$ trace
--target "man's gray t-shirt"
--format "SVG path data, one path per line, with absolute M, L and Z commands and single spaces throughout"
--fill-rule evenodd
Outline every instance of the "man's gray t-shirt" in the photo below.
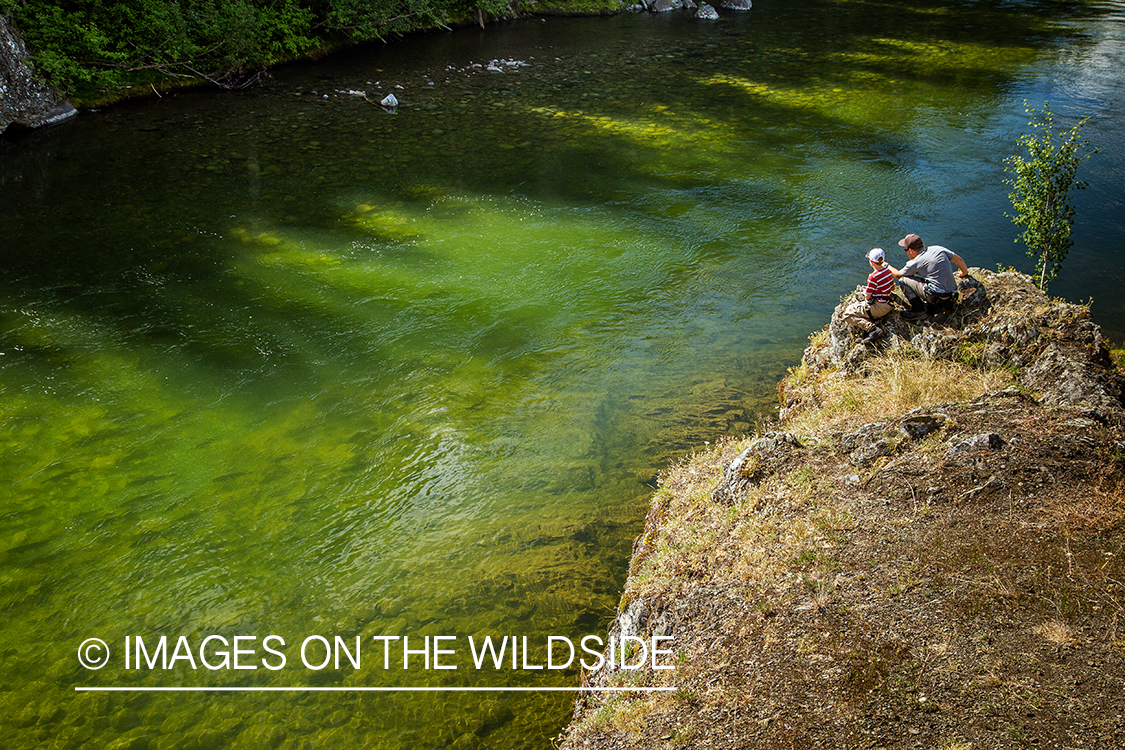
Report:
M 936 293 L 945 294 L 956 292 L 958 287 L 954 272 L 954 265 L 951 259 L 953 254 L 951 250 L 942 246 L 933 245 L 928 247 L 925 251 L 906 263 L 901 270 L 903 276 L 912 276 L 922 281 Z

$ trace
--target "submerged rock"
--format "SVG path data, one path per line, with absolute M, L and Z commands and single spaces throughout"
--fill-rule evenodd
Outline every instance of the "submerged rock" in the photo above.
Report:
M 719 13 L 710 5 L 705 3 L 700 5 L 695 15 L 696 18 L 704 20 L 716 20 L 720 18 Z

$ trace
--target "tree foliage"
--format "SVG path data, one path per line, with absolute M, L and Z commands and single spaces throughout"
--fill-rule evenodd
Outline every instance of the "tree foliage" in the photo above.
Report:
M 1036 260 L 1037 285 L 1045 291 L 1049 282 L 1055 278 L 1073 242 L 1071 235 L 1075 210 L 1070 191 L 1084 189 L 1088 183 L 1075 178 L 1081 161 L 1100 151 L 1082 140 L 1081 131 L 1089 118 L 1084 118 L 1067 131 L 1057 131 L 1049 104 L 1045 102 L 1041 112 L 1027 108 L 1032 132 L 1021 135 L 1017 142 L 1027 156 L 1017 154 L 1005 159 L 1006 169 L 1013 177 L 1005 181 L 1014 188 L 1009 196 L 1016 213 L 1008 217 L 1024 230 L 1015 240 L 1025 243 L 1028 255 Z
M 30 42 L 37 70 L 66 92 L 88 94 L 90 89 L 108 89 L 165 78 L 205 79 L 230 87 L 245 74 L 309 49 L 315 42 L 311 34 L 314 14 L 298 0 L 46 0 L 2 0 L 10 4 L 10 14 Z
M 415 30 L 512 14 L 508 0 L 0 0 L 0 10 L 11 18 L 27 37 L 37 70 L 64 92 L 82 99 L 94 99 L 129 85 L 165 82 L 171 79 L 206 80 L 227 88 L 244 86 L 267 66 L 336 45 L 379 39 Z

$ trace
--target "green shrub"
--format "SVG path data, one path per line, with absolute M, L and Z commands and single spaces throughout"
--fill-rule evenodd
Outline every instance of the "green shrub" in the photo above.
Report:
M 1075 178 L 1081 160 L 1101 150 L 1091 147 L 1082 140 L 1081 129 L 1090 118 L 1084 118 L 1065 132 L 1056 132 L 1053 113 L 1046 102 L 1041 112 L 1029 109 L 1031 133 L 1022 134 L 1017 142 L 1026 152 L 1028 156 L 1014 155 L 1005 160 L 1007 170 L 1014 176 L 1006 181 L 1013 189 L 1009 196 L 1016 213 L 1008 217 L 1024 230 L 1016 239 L 1025 243 L 1028 255 L 1036 260 L 1037 285 L 1045 292 L 1049 281 L 1055 279 L 1073 241 L 1071 237 L 1075 211 L 1070 192 L 1086 188 L 1086 183 Z

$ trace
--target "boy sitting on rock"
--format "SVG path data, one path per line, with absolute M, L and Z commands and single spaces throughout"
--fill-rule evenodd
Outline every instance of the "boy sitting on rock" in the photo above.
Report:
M 892 311 L 891 296 L 894 286 L 894 280 L 891 270 L 886 263 L 884 250 L 877 247 L 869 251 L 867 258 L 872 268 L 864 293 L 864 299 L 851 302 L 844 310 L 843 315 L 845 322 L 858 327 L 867 332 L 863 339 L 863 343 L 871 343 L 881 337 L 883 332 L 876 322 Z

